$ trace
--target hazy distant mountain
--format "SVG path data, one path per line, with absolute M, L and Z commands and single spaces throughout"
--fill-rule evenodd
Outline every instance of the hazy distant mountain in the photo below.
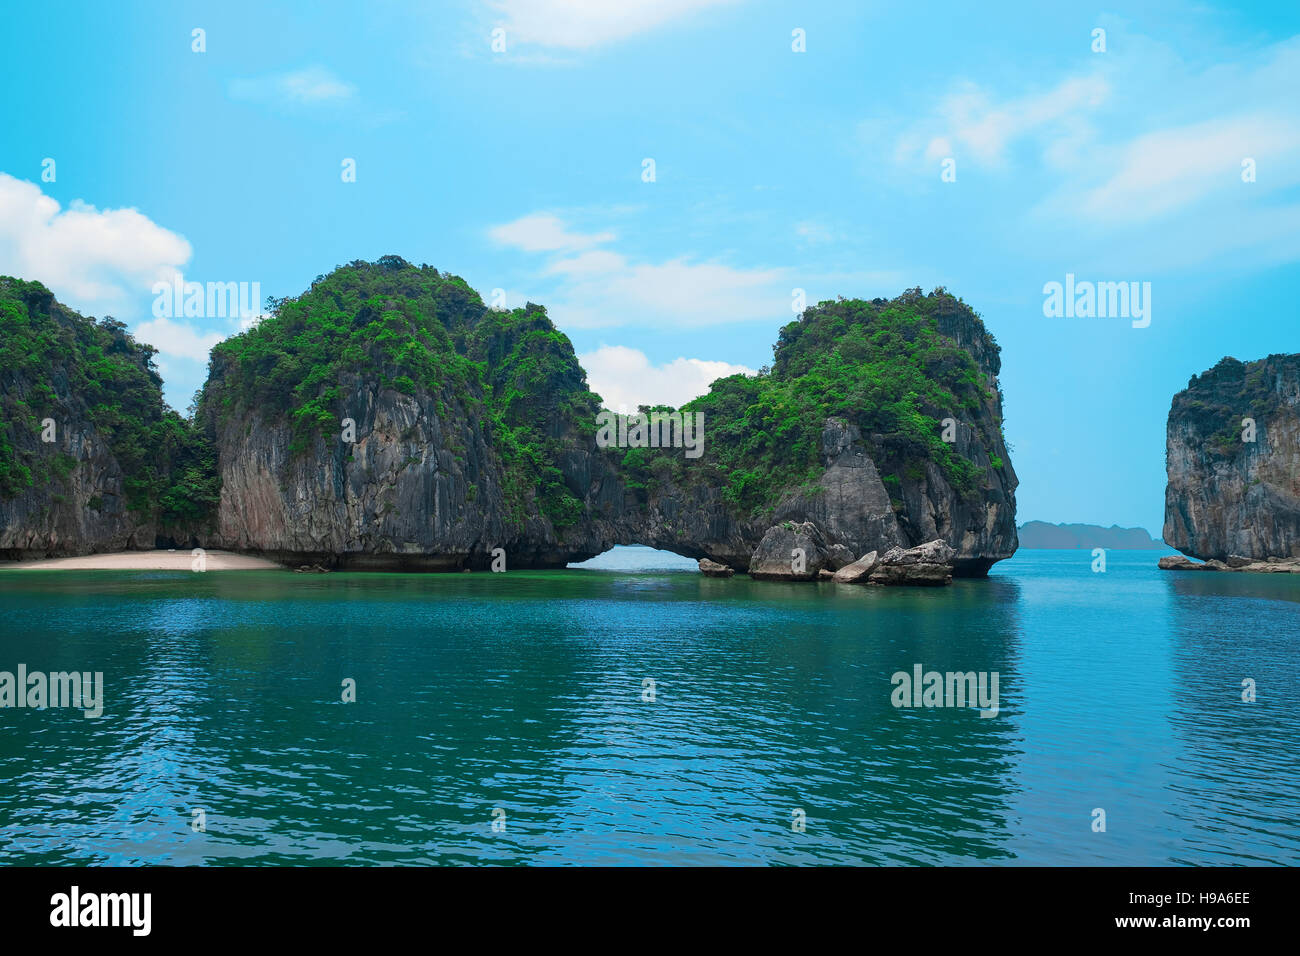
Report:
M 1019 527 L 1019 547 L 1023 549 L 1091 549 L 1096 548 L 1142 550 L 1159 549 L 1165 547 L 1162 541 L 1152 538 L 1147 531 L 1141 528 L 1122 528 L 1118 526 L 1105 527 L 1087 524 L 1052 524 L 1040 521 L 1030 521 Z

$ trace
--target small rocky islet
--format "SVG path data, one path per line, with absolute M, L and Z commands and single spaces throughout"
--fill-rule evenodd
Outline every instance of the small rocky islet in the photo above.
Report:
M 1275 573 L 1300 573 L 1300 355 L 1277 354 L 1246 363 L 1227 356 L 1206 372 L 1192 377 L 1187 388 L 1174 396 L 1168 418 L 1166 446 L 1167 480 L 1163 540 L 1183 555 L 1161 558 L 1158 566 L 1164 570 Z

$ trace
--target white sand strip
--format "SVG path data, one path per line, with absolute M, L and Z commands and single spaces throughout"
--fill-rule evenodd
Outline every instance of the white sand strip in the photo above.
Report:
M 56 570 L 192 570 L 193 559 L 190 549 L 134 551 L 98 554 L 74 557 L 15 562 L 4 562 L 0 566 L 9 569 Z M 205 571 L 228 570 L 276 569 L 281 565 L 265 559 L 217 550 L 205 551 Z

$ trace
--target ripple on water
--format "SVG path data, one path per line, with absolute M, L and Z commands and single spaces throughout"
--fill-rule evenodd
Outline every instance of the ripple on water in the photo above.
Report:
M 384 575 L 0 573 L 5 622 L 0 668 L 103 671 L 106 713 L 95 721 L 67 711 L 0 710 L 0 858 L 8 863 L 919 864 L 1172 864 L 1300 862 L 1298 732 L 1300 582 L 1239 575 L 1181 577 L 1155 571 L 1155 554 L 1111 552 L 1106 575 L 1092 575 L 1085 552 L 1024 552 L 989 578 L 932 592 L 708 580 L 686 569 L 511 572 L 505 575 Z M 894 709 L 890 676 L 920 663 L 927 669 L 998 672 L 999 714 L 986 720 L 970 709 Z M 341 702 L 343 680 L 356 681 L 357 702 Z M 1246 677 L 1259 689 L 1254 704 L 1240 700 Z M 1106 810 L 1106 833 L 1091 830 L 1096 808 Z M 206 831 L 193 830 L 194 810 L 204 810 Z

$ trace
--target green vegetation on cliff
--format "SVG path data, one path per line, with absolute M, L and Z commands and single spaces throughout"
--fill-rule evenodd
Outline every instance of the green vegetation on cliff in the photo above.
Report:
M 781 330 L 772 367 L 754 376 L 735 375 L 715 381 L 709 393 L 686 404 L 682 410 L 704 412 L 707 453 L 699 463 L 684 461 L 680 452 L 631 448 L 623 458 L 633 484 L 650 489 L 661 480 L 717 482 L 729 503 L 746 514 L 771 510 L 784 492 L 816 479 L 821 472 L 820 439 L 825 419 L 838 416 L 857 426 L 874 448 L 873 457 L 892 496 L 896 498 L 903 481 L 919 479 L 924 461 L 932 460 L 959 494 L 977 493 L 983 467 L 958 454 L 941 438 L 944 417 L 967 422 L 994 399 L 970 351 L 942 332 L 941 320 L 964 322 L 980 340 L 978 346 L 996 362 L 997 346 L 979 318 L 964 303 L 939 288 L 927 296 L 915 288 L 892 300 L 840 300 L 811 307 Z M 1003 467 L 992 446 L 984 449 L 995 470 Z
M 507 467 L 507 501 L 520 507 L 526 500 L 526 488 L 535 488 L 542 511 L 560 529 L 581 519 L 584 507 L 581 497 L 587 489 L 567 487 L 557 462 L 571 440 L 586 448 L 584 437 L 592 432 L 600 401 L 588 388 L 585 375 L 568 338 L 556 329 L 541 306 L 530 303 L 524 308 L 507 311 L 485 310 L 463 346 L 484 371 L 494 431 Z
M 271 314 L 258 325 L 217 345 L 212 352 L 209 381 L 199 406 L 206 421 L 256 410 L 265 417 L 286 416 L 293 426 L 292 452 L 304 453 L 319 439 L 339 432 L 346 378 L 356 376 L 411 395 L 420 391 L 434 397 L 440 416 L 457 404 L 465 421 L 488 423 L 493 445 L 505 465 L 507 506 L 516 525 L 538 509 L 560 528 L 579 519 L 583 504 L 565 484 L 555 463 L 563 448 L 562 424 L 592 427 L 596 406 L 568 338 L 554 328 L 542 307 L 532 304 L 512 310 L 489 310 L 463 279 L 426 265 L 416 267 L 395 255 L 373 262 L 355 261 L 315 280 L 310 289 L 298 297 L 270 301 Z
M 459 277 L 444 277 L 431 267 L 417 270 L 393 256 L 374 264 L 355 262 L 318 278 L 302 296 L 270 301 L 271 315 L 256 326 L 215 346 L 211 353 L 209 382 L 199 408 L 222 417 L 255 409 L 266 418 L 287 414 L 294 428 L 294 452 L 302 452 L 317 435 L 339 431 L 343 375 L 372 376 L 378 386 L 413 394 L 417 387 L 436 395 L 471 396 L 481 373 L 455 349 L 451 333 L 468 325 L 482 305 L 477 296 Z M 210 407 L 214 396 L 220 407 Z M 220 394 L 211 395 L 215 383 Z
M 183 417 L 165 406 L 151 346 L 136 342 L 121 323 L 110 318 L 94 321 L 60 305 L 43 284 L 0 276 L 0 498 L 11 498 L 32 487 L 49 487 L 53 496 L 77 463 L 65 450 L 67 431 L 87 426 L 101 437 L 122 469 L 126 508 L 155 514 L 163 528 L 205 520 L 211 515 L 220 493 L 213 450 Z M 59 440 L 49 443 L 41 442 L 41 421 L 53 419 Z
M 1170 419 L 1188 423 L 1203 444 L 1220 457 L 1231 458 L 1243 450 L 1243 419 L 1252 418 L 1260 429 L 1268 417 L 1283 401 L 1274 389 L 1278 374 L 1284 368 L 1295 369 L 1300 360 L 1296 355 L 1274 354 L 1263 359 L 1245 363 L 1230 357 L 1223 358 L 1211 369 L 1190 379 L 1186 390 L 1174 396 Z
M 590 391 L 569 339 L 533 303 L 511 310 L 490 310 L 462 278 L 391 256 L 338 267 L 296 298 L 271 299 L 263 322 L 215 346 L 192 423 L 164 406 L 150 346 L 139 344 L 112 318 L 97 322 L 64 309 L 41 284 L 0 278 L 0 498 L 56 481 L 76 465 L 70 455 L 49 452 L 39 441 L 39 421 L 84 422 L 103 438 L 124 471 L 127 506 L 154 514 L 163 531 L 197 529 L 214 516 L 220 489 L 214 442 L 223 425 L 260 419 L 288 424 L 291 455 L 307 455 L 336 438 L 358 390 L 391 389 L 429 401 L 444 424 L 447 451 L 462 456 L 464 436 L 479 431 L 502 464 L 506 519 L 520 529 L 533 516 L 544 515 L 559 529 L 581 522 L 594 473 L 581 463 L 594 445 L 600 399 Z M 976 496 L 1003 464 L 999 397 L 990 378 L 998 372 L 998 347 L 972 309 L 940 288 L 925 296 L 916 288 L 894 299 L 824 301 L 781 329 L 772 366 L 755 375 L 724 377 L 682 410 L 704 413 L 705 457 L 687 460 L 679 449 L 611 448 L 603 452 L 628 490 L 643 498 L 664 484 L 714 489 L 738 516 L 764 515 L 788 492 L 807 486 L 822 474 L 821 441 L 826 419 L 842 418 L 858 428 L 898 509 L 931 463 L 961 496 Z M 950 417 L 972 428 L 973 441 L 943 442 L 943 419 Z

